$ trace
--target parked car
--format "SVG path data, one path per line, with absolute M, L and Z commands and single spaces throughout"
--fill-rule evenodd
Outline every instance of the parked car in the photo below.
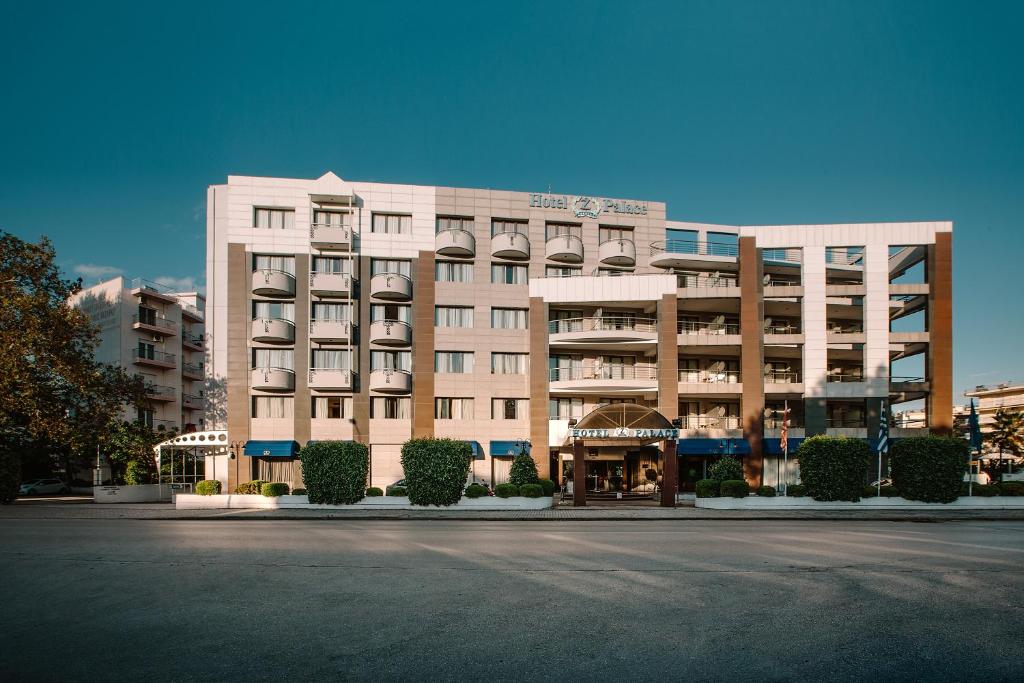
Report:
M 386 487 L 385 492 L 386 497 L 392 495 L 392 489 L 396 487 L 400 487 L 404 488 L 407 484 L 405 479 L 401 479 Z
M 19 490 L 19 495 L 29 495 L 63 493 L 69 493 L 69 489 L 61 480 L 54 478 L 46 478 L 27 481 L 21 484 Z

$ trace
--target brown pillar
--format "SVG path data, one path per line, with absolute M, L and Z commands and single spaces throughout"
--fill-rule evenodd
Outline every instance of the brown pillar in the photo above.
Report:
M 678 460 L 676 454 L 676 440 L 667 440 L 663 442 L 663 455 L 662 478 L 661 500 L 660 505 L 663 507 L 675 507 L 678 487 Z
M 295 254 L 296 295 L 295 302 L 295 347 L 294 354 L 295 390 L 293 410 L 293 432 L 295 441 L 302 447 L 311 439 L 311 395 L 309 387 L 309 370 L 311 359 L 308 322 L 311 316 L 310 295 L 310 256 L 306 254 Z M 296 459 L 292 464 L 292 479 L 297 482 L 297 486 L 302 484 L 300 462 Z
M 586 506 L 586 486 L 584 444 L 582 440 L 573 440 L 573 481 L 574 485 L 573 500 L 574 506 Z
M 764 356 L 763 351 L 763 265 L 760 251 L 756 246 L 755 237 L 739 237 L 740 318 L 742 402 L 740 407 L 744 436 L 750 447 L 750 454 L 744 461 L 745 478 L 754 485 L 761 486 L 763 479 L 764 456 L 763 451 L 763 421 L 765 402 L 763 375 Z
M 541 478 L 551 478 L 550 465 L 549 424 L 549 405 L 548 336 L 547 306 L 541 297 L 530 298 L 528 326 L 530 362 L 529 375 L 529 409 L 531 453 Z
M 244 442 L 249 439 L 250 419 L 250 392 L 251 362 L 249 346 L 251 300 L 251 255 L 247 253 L 244 244 L 228 244 L 227 331 L 227 356 L 226 419 L 229 442 Z M 251 460 L 238 449 L 235 458 L 229 461 L 228 472 L 228 494 L 240 483 L 251 480 Z
M 953 427 L 952 332 L 952 232 L 936 233 L 936 243 L 928 248 L 927 261 L 927 275 L 929 287 L 927 320 L 929 336 L 927 360 L 927 370 L 930 392 L 926 405 L 928 425 L 933 433 L 950 433 Z
M 358 314 L 358 324 L 353 333 L 360 342 L 358 346 L 353 345 L 353 352 L 356 356 L 354 366 L 355 393 L 353 395 L 353 440 L 369 445 L 370 440 L 369 429 L 370 399 L 369 392 L 370 350 L 368 341 L 370 322 L 369 281 L 370 273 L 370 258 L 365 256 L 359 257 L 353 256 L 353 278 L 359 278 L 360 285 L 357 290 L 359 294 L 356 307 Z
M 434 436 L 434 349 L 435 269 L 435 256 L 433 251 L 420 251 L 418 259 L 413 263 L 413 302 L 412 306 L 413 332 L 412 368 L 414 372 L 412 390 L 412 438 L 428 438 Z
M 678 348 L 678 310 L 676 294 L 664 294 L 658 305 L 657 316 L 658 338 L 657 346 L 658 400 L 658 411 L 671 421 L 678 417 L 679 393 Z

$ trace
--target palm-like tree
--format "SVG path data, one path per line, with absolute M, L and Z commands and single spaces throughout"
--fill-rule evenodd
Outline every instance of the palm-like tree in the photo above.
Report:
M 1008 452 L 1016 456 L 1024 455 L 1024 412 L 1007 410 L 1000 407 L 994 417 L 993 429 L 987 437 L 991 444 L 998 449 L 1000 457 L 999 461 L 1000 473 L 1002 465 L 1003 453 Z

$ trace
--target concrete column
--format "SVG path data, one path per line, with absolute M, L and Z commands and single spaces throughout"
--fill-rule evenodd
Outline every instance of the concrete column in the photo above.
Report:
M 359 278 L 358 300 L 354 300 L 358 311 L 358 324 L 354 331 L 360 343 L 358 346 L 353 345 L 354 358 L 355 386 L 353 397 L 353 440 L 366 444 L 370 444 L 369 423 L 370 405 L 369 386 L 370 351 L 368 340 L 370 320 L 369 286 L 370 258 L 366 256 L 357 257 L 353 255 L 353 278 Z
M 672 420 L 678 417 L 679 389 L 678 358 L 679 353 L 677 323 L 678 313 L 677 298 L 674 293 L 664 294 L 657 306 L 657 320 L 658 340 L 657 344 L 658 362 L 657 368 L 658 378 L 658 409 L 667 419 Z
M 826 263 L 825 246 L 809 245 L 803 248 L 802 261 L 802 282 L 804 294 L 802 302 L 802 327 L 804 336 L 803 359 L 804 406 L 806 436 L 825 434 L 827 424 L 826 397 L 827 362 L 826 301 Z
M 249 345 L 251 300 L 251 254 L 247 252 L 244 244 L 228 244 L 227 357 L 227 427 L 229 440 L 244 442 L 250 438 L 250 396 L 251 362 Z M 237 484 L 251 480 L 251 460 L 239 450 L 234 459 L 229 461 L 227 493 L 231 492 Z
M 750 454 L 744 461 L 745 478 L 758 487 L 762 483 L 764 466 L 763 435 L 765 400 L 763 376 L 764 358 L 764 343 L 763 326 L 764 314 L 762 257 L 754 236 L 739 237 L 739 280 L 741 295 L 740 305 L 741 369 L 742 395 L 741 414 L 744 436 L 750 447 Z
M 952 233 L 942 232 L 935 235 L 936 243 L 928 248 L 926 268 L 929 287 L 927 318 L 929 341 L 926 363 L 927 379 L 930 384 L 930 394 L 926 403 L 928 425 L 933 433 L 950 433 L 953 427 L 952 334 Z
M 663 444 L 662 485 L 660 506 L 665 507 L 675 507 L 678 484 L 678 459 L 676 453 L 676 440 L 665 440 Z
M 529 386 L 529 409 L 531 453 L 541 478 L 550 478 L 549 412 L 548 331 L 548 307 L 542 298 L 534 297 L 530 299 L 528 319 L 530 351 Z
M 310 272 L 310 257 L 306 254 L 296 254 L 295 261 L 296 295 L 295 304 L 295 349 L 294 353 L 295 391 L 293 410 L 294 438 L 301 447 L 306 445 L 311 435 L 311 393 L 309 387 L 309 370 L 311 359 L 309 339 L 309 321 L 311 316 L 309 270 Z M 300 461 L 296 460 L 292 464 L 292 481 L 302 482 Z
M 585 466 L 584 445 L 582 440 L 575 440 L 573 443 L 573 481 L 574 485 L 573 500 L 574 506 L 581 507 L 586 506 L 586 485 Z
M 414 375 L 412 389 L 412 438 L 426 438 L 434 436 L 434 356 L 435 256 L 433 251 L 420 251 L 418 259 L 413 263 L 413 302 L 412 307 L 413 331 L 412 367 Z

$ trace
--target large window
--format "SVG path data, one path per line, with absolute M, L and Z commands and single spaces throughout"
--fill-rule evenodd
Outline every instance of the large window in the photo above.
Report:
M 473 352 L 458 351 L 435 351 L 435 358 L 434 369 L 436 373 L 455 374 L 472 374 L 474 367 L 474 356 Z
M 411 216 L 407 215 L 383 214 L 373 214 L 372 221 L 371 232 L 375 233 L 392 234 L 406 234 L 411 233 Z
M 578 398 L 560 397 L 555 399 L 549 399 L 549 418 L 553 420 L 566 420 L 574 418 L 579 419 L 583 417 L 584 404 L 582 398 Z
M 352 417 L 352 401 L 351 397 L 330 396 L 332 397 L 312 397 L 311 417 L 315 419 L 342 419 Z
M 546 240 L 561 236 L 572 236 L 582 238 L 582 225 L 572 224 L 548 223 L 545 225 Z
M 527 309 L 501 308 L 491 308 L 491 326 L 495 329 L 527 329 L 527 317 L 528 313 Z
M 633 228 L 629 227 L 609 227 L 603 226 L 599 228 L 599 242 L 603 243 L 609 240 L 621 239 L 633 241 Z
M 288 302 L 262 301 L 253 301 L 253 319 L 279 319 L 294 322 L 295 318 L 294 313 L 295 307 L 294 303 Z
M 288 273 L 294 276 L 295 272 L 295 261 L 294 256 L 255 255 L 254 255 L 254 270 L 274 270 Z
M 395 320 L 411 324 L 411 306 L 394 304 L 371 304 L 370 309 L 370 318 L 371 322 L 383 320 Z
M 582 276 L 582 267 L 560 266 L 551 266 L 549 265 L 545 267 L 545 277 L 573 277 Z
M 396 273 L 407 277 L 411 277 L 411 262 L 407 260 L 387 259 L 371 259 L 371 276 L 386 273 Z
M 449 306 L 435 306 L 435 326 L 439 328 L 472 328 L 474 311 L 473 307 Z
M 435 280 L 438 282 L 453 282 L 470 283 L 473 279 L 473 263 L 468 263 L 441 261 L 435 262 Z
M 435 399 L 435 419 L 453 419 L 457 420 L 473 418 L 473 398 L 455 398 L 439 397 Z
M 255 208 L 254 223 L 256 228 L 283 229 L 290 229 L 294 228 L 294 210 L 290 209 L 281 209 Z
M 528 399 L 522 398 L 494 398 L 492 401 L 492 419 L 516 420 L 521 419 L 526 419 L 528 416 Z
M 491 266 L 491 282 L 494 284 L 516 284 L 523 285 L 528 284 L 528 266 L 524 265 L 504 264 L 493 263 Z
M 497 219 L 492 221 L 492 236 L 504 233 L 512 232 L 521 234 L 528 235 L 528 221 L 518 221 Z
M 373 419 L 409 419 L 411 416 L 411 399 L 408 397 L 372 397 L 370 405 L 370 417 Z
M 291 349 L 279 349 L 257 348 L 252 350 L 253 368 L 274 368 L 290 370 L 294 370 L 294 351 Z
M 370 360 L 371 370 L 394 369 L 406 371 L 411 371 L 411 352 L 407 351 L 371 351 Z
M 351 320 L 351 306 L 347 303 L 337 303 L 313 302 L 311 319 L 315 321 L 333 321 L 337 322 Z
M 333 369 L 338 370 L 351 370 L 352 366 L 351 361 L 352 355 L 350 349 L 313 349 L 311 357 L 311 368 L 323 370 Z
M 336 211 L 314 210 L 314 225 L 337 227 L 351 227 L 351 218 L 349 212 Z
M 491 370 L 492 374 L 503 375 L 523 375 L 527 373 L 528 369 L 528 354 L 524 353 L 496 352 L 491 353 Z
M 292 418 L 293 414 L 294 398 L 290 397 L 254 396 L 252 399 L 252 418 Z
M 352 270 L 351 266 L 351 262 L 348 258 L 315 256 L 314 255 L 312 265 L 312 272 L 326 274 L 351 274 Z
M 458 229 L 473 233 L 474 231 L 474 219 L 470 217 L 438 216 L 436 220 L 436 232 L 440 233 L 441 231 Z

